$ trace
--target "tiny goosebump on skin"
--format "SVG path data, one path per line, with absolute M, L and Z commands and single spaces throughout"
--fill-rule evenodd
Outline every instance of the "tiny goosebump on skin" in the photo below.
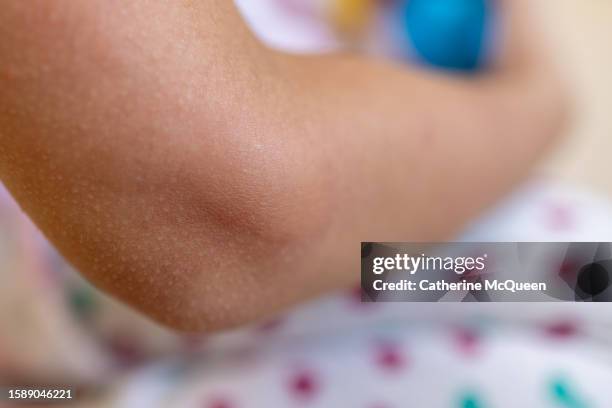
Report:
M 116 225 L 118 221 L 93 209 L 98 204 L 90 205 L 91 196 L 87 193 L 85 201 L 70 197 L 69 204 L 75 222 L 64 222 L 66 209 L 56 209 L 52 206 L 46 206 L 37 213 L 43 214 L 40 223 L 46 231 L 65 231 L 68 237 L 61 235 L 59 242 L 68 248 L 69 259 L 75 259 L 81 270 L 101 286 L 162 321 L 183 327 L 190 327 L 205 319 L 207 325 L 214 324 L 236 318 L 236 313 L 218 306 L 213 311 L 203 310 L 202 306 L 189 303 L 192 291 L 188 286 L 196 276 L 205 276 L 201 291 L 204 299 L 230 295 L 225 289 L 234 284 L 244 285 L 249 275 L 242 274 L 235 279 L 232 274 L 219 275 L 216 271 L 227 270 L 228 265 L 221 262 L 210 262 L 211 256 L 215 259 L 214 251 L 221 260 L 224 256 L 240 258 L 239 252 L 231 244 L 231 234 L 224 228 L 212 239 L 194 246 L 194 237 L 202 233 L 197 225 L 195 229 L 181 228 L 186 232 L 180 234 L 170 226 L 168 235 L 156 246 L 148 243 L 142 248 L 137 244 L 145 237 L 152 235 L 146 226 L 164 224 L 156 220 L 165 215 L 165 211 L 158 212 L 159 216 L 151 217 L 152 222 L 136 227 L 138 219 L 131 216 L 129 210 L 122 213 L 133 223 Z M 151 253 L 156 253 L 155 260 L 159 260 L 160 255 L 167 261 L 155 270 Z M 168 285 L 168 274 L 180 275 L 177 285 Z M 72 194 L 85 193 L 79 188 L 70 188 Z M 227 242 L 215 242 L 218 237 L 228 236 Z M 197 265 L 192 269 L 183 269 L 187 259 L 187 265 Z M 120 244 L 112 244 L 118 235 Z M 247 242 L 245 248 L 256 246 Z M 212 250 L 221 247 L 227 250 Z M 141 251 L 146 251 L 146 255 L 140 255 Z M 200 316 L 203 312 L 207 313 L 205 317 Z M 103 204 L 107 209 L 110 204 Z
M 71 179 L 72 185 L 64 196 L 69 197 L 68 202 L 62 204 L 67 208 L 60 208 L 59 213 L 67 212 L 73 216 L 60 215 L 59 219 L 49 213 L 55 211 L 53 206 L 41 209 L 44 216 L 40 224 L 59 222 L 63 225 L 56 227 L 50 225 L 47 229 L 54 232 L 60 229 L 69 233 L 67 241 L 76 243 L 81 249 L 76 258 L 82 257 L 83 270 L 91 277 L 112 292 L 130 300 L 142 309 L 160 316 L 160 320 L 178 314 L 180 300 L 157 301 L 163 294 L 153 295 L 156 288 L 152 282 L 160 284 L 167 281 L 167 277 L 159 272 L 144 272 L 157 277 L 142 281 L 138 278 L 139 268 L 126 267 L 122 264 L 139 264 L 143 260 L 132 254 L 127 261 L 119 255 L 119 262 L 111 263 L 117 257 L 113 252 L 117 247 L 112 247 L 108 250 L 110 262 L 102 266 L 97 262 L 99 253 L 107 250 L 114 237 L 123 235 L 122 240 L 136 242 L 143 237 L 151 234 L 137 225 L 169 225 L 171 240 L 170 245 L 160 243 L 159 248 L 148 248 L 155 253 L 164 253 L 181 246 L 180 242 L 191 242 L 192 235 L 178 238 L 172 227 L 186 227 L 175 222 L 165 209 L 177 207 L 173 197 L 184 195 L 173 191 L 168 200 L 158 196 L 159 204 L 154 201 L 143 198 L 138 199 L 136 205 L 138 216 L 132 218 L 129 201 L 124 210 L 115 212 L 126 216 L 119 220 L 112 218 L 102 209 L 112 207 L 113 203 L 104 201 L 105 190 L 96 185 L 95 181 L 85 178 L 78 180 Z M 210 242 L 185 254 L 183 258 L 193 258 L 197 251 L 204 252 L 202 248 L 212 248 L 222 245 L 228 246 L 228 243 Z M 194 214 L 183 214 L 181 219 L 192 220 L 202 219 L 201 215 L 206 213 L 206 209 L 198 211 L 199 203 Z M 228 236 L 227 242 L 231 242 L 231 228 L 226 224 L 214 237 Z M 179 313 L 196 318 L 197 311 L 191 312 L 192 304 Z M 245 248 L 261 245 L 259 240 L 254 240 L 255 244 L 247 241 Z M 137 234 L 130 239 L 130 227 L 136 227 Z M 218 296 L 222 289 L 211 292 L 209 297 Z M 254 235 L 262 237 L 261 230 L 254 228 Z M 64 218 L 77 219 L 76 223 L 65 222 Z M 216 313 L 213 317 L 215 322 L 223 320 Z M 193 235 L 201 234 L 203 229 L 197 228 Z M 181 265 L 182 260 L 179 256 L 174 264 Z M 172 293 L 180 298 L 182 293 L 173 290 Z M 123 252 L 135 252 L 138 248 L 134 248 Z M 199 262 L 201 272 L 204 262 Z M 42 176 L 41 183 L 47 184 Z M 229 316 L 231 312 L 221 313 Z M 230 215 L 241 214 L 236 212 Z M 260 249 L 259 254 L 264 255 Z M 240 279 L 245 279 L 243 274 Z
M 170 320 L 168 316 L 190 322 L 213 318 L 212 323 L 242 319 L 236 311 L 225 310 L 219 305 L 205 307 L 209 300 L 223 298 L 223 302 L 237 304 L 246 297 L 250 296 L 251 291 L 236 290 L 236 299 L 232 300 L 232 292 L 226 289 L 234 286 L 258 289 L 254 272 L 231 272 L 240 270 L 242 259 L 253 259 L 253 256 L 242 255 L 240 245 L 232 245 L 230 240 L 226 243 L 218 243 L 212 240 L 194 243 L 194 236 L 198 234 L 200 228 L 187 226 L 178 233 L 170 229 L 172 236 L 154 239 L 160 246 L 151 245 L 141 248 L 136 245 L 141 235 L 149 237 L 154 234 L 147 230 L 132 231 L 128 228 L 111 227 L 115 234 L 123 235 L 121 242 L 129 243 L 118 247 L 111 238 L 96 239 L 91 233 L 80 233 L 76 239 L 81 253 L 73 256 L 81 260 L 82 270 L 99 285 L 162 321 L 176 325 L 185 326 L 189 324 Z M 205 303 L 189 304 L 195 290 Z M 247 241 L 243 247 L 251 251 L 261 246 Z M 215 236 L 231 235 L 225 231 Z M 253 290 L 253 296 L 257 297 L 257 290 Z M 76 230 L 85 229 L 81 224 Z M 99 256 L 100 252 L 109 255 Z
M 183 326 L 239 320 L 264 309 L 267 297 L 291 297 L 261 290 L 279 271 L 278 264 L 288 264 L 296 255 L 287 247 L 299 247 L 324 227 L 326 197 L 318 193 L 322 180 L 308 172 L 312 166 L 299 145 L 282 137 L 291 124 L 266 110 L 254 93 L 264 88 L 268 80 L 238 61 L 225 70 L 212 58 L 202 59 L 191 32 L 183 25 L 155 25 L 149 30 L 108 17 L 98 9 L 103 3 L 85 7 L 82 16 L 70 13 L 56 16 L 48 36 L 41 37 L 23 32 L 23 43 L 33 45 L 11 58 L 10 67 L 21 67 L 0 102 L 12 110 L 3 129 L 13 129 L 20 137 L 7 156 L 8 186 L 34 220 L 70 261 L 97 285 L 161 320 Z M 92 15 L 102 15 L 75 37 L 72 25 L 90 21 Z M 179 37 L 174 42 L 151 41 L 162 34 Z M 201 47 L 220 47 L 209 37 Z M 237 55 L 224 55 L 220 48 L 218 58 L 235 59 Z M 236 307 L 242 303 L 255 306 L 251 309 Z M 45 139 L 54 141 L 52 145 L 37 143 Z M 206 77 L 214 78 L 214 84 L 206 83 Z

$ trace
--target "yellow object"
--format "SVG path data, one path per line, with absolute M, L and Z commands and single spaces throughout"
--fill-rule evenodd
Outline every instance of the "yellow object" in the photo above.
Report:
M 373 0 L 332 0 L 332 16 L 334 24 L 337 28 L 339 30 L 345 34 L 354 35 L 360 34 L 368 24 L 374 8 L 374 4 Z

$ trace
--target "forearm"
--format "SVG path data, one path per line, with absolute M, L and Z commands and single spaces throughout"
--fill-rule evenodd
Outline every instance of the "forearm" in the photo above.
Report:
M 423 72 L 360 58 L 341 56 L 327 56 L 313 58 L 289 57 L 286 79 L 296 102 L 286 101 L 292 115 L 292 136 L 302 140 L 306 152 L 317 152 L 309 171 L 316 171 L 327 192 L 325 230 L 316 240 L 318 253 L 305 262 L 319 261 L 319 270 L 309 269 L 319 285 L 339 285 L 358 276 L 359 258 L 355 253 L 358 241 L 413 241 L 428 242 L 453 239 L 466 224 L 527 176 L 557 137 L 565 117 L 564 105 L 558 102 L 562 95 L 536 72 L 492 73 L 482 79 L 450 77 Z
M 534 73 L 522 73 L 517 76 L 492 73 L 488 76 L 469 78 L 446 76 L 359 58 L 330 56 L 296 63 L 295 78 L 304 78 L 300 86 L 299 108 L 292 107 L 301 116 L 293 121 L 309 145 L 316 147 L 325 162 L 319 165 L 334 181 L 334 187 L 343 198 L 335 201 L 344 204 L 340 214 L 352 220 L 351 225 L 358 225 L 363 219 L 365 235 L 357 235 L 363 238 L 410 239 L 439 239 L 446 236 L 524 177 L 557 137 L 565 116 L 564 105 L 556 102 L 563 96 Z

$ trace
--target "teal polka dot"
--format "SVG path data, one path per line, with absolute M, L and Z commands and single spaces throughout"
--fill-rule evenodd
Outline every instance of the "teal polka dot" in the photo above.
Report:
M 72 287 L 68 292 L 68 302 L 74 314 L 81 319 L 90 319 L 95 312 L 97 304 L 96 306 L 95 296 L 93 290 L 85 286 Z
M 589 406 L 579 395 L 575 389 L 567 379 L 561 378 L 554 378 L 550 384 L 550 393 L 558 407 L 563 408 L 589 408 Z
M 460 398 L 460 401 L 458 405 L 459 408 L 484 408 L 484 404 L 481 403 L 481 400 L 476 393 L 467 393 Z

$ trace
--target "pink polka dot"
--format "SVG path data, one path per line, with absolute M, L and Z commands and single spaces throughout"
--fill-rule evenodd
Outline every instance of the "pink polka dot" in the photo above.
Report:
M 291 394 L 298 399 L 311 399 L 319 392 L 320 386 L 318 378 L 312 371 L 306 370 L 300 370 L 291 376 L 289 384 Z
M 375 352 L 375 361 L 378 366 L 385 371 L 392 372 L 398 371 L 406 367 L 407 360 L 404 354 L 398 345 L 386 342 L 377 345 Z
M 221 398 L 214 398 L 214 399 L 207 401 L 203 404 L 203 408 L 235 408 L 237 407 L 228 400 L 229 399 Z
M 279 330 L 283 325 L 284 321 L 281 317 L 277 318 L 271 319 L 259 325 L 256 329 L 258 332 L 266 334 L 275 332 Z
M 133 335 L 126 333 L 116 333 L 111 337 L 106 340 L 106 345 L 116 359 L 117 363 L 123 368 L 130 368 L 138 365 L 145 361 L 147 356 L 140 346 L 138 348 L 138 342 Z
M 466 355 L 472 356 L 478 351 L 480 343 L 480 337 L 478 333 L 474 330 L 467 328 L 459 328 L 455 330 L 455 338 L 456 344 L 460 352 Z
M 574 216 L 573 212 L 567 205 L 560 203 L 551 203 L 545 208 L 546 214 L 546 223 L 549 228 L 556 231 L 564 231 L 568 230 L 572 228 L 574 224 Z
M 565 259 L 559 268 L 558 276 L 566 280 L 571 280 L 575 279 L 578 273 L 579 269 L 579 263 L 574 260 L 570 259 Z
M 362 302 L 362 298 L 363 290 L 361 286 L 356 286 L 349 291 L 348 294 L 349 299 L 355 302 L 360 303 Z
M 549 336 L 553 338 L 560 339 L 564 339 L 573 337 L 579 334 L 579 328 L 577 323 L 573 321 L 565 320 L 567 321 L 560 321 L 554 322 L 544 326 L 545 333 Z

